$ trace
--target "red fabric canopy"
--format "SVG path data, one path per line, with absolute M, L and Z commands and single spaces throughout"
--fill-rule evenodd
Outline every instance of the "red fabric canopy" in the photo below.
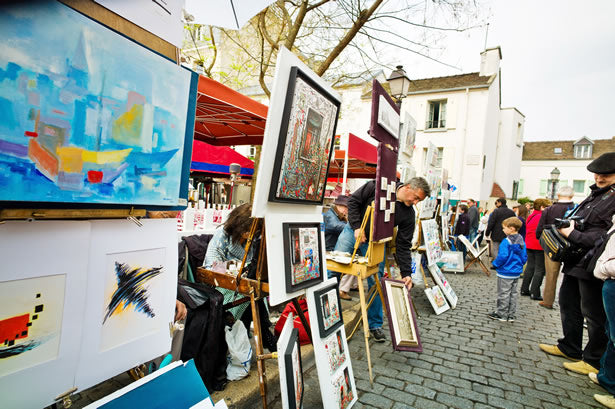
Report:
M 375 178 L 376 173 L 377 155 L 377 147 L 350 133 L 348 147 L 348 165 L 347 178 Z M 336 150 L 330 166 L 327 180 L 334 182 L 343 178 L 344 162 L 346 154 L 344 150 Z
M 268 107 L 212 79 L 201 76 L 199 77 L 194 138 L 216 146 L 245 145 L 262 145 Z
M 240 175 L 244 177 L 251 177 L 254 172 L 254 162 L 228 147 L 222 146 L 214 146 L 198 140 L 194 140 L 191 167 L 191 171 L 206 172 L 220 174 L 229 174 L 229 164 L 236 163 L 241 166 Z

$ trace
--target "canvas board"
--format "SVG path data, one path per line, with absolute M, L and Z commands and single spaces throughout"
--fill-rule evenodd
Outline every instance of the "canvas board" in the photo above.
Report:
M 436 316 L 450 309 L 450 307 L 446 300 L 444 295 L 441 290 L 439 286 L 432 286 L 423 290 L 436 314 Z
M 422 220 L 421 222 L 423 237 L 426 248 L 426 252 L 428 260 L 428 265 L 431 265 L 439 261 L 442 255 L 442 250 L 440 244 L 440 239 L 438 230 L 438 226 L 434 218 L 427 220 Z
M 279 266 L 279 268 L 269 268 L 269 282 L 270 292 L 269 301 L 271 305 L 277 305 L 292 298 L 305 293 L 305 287 L 290 291 L 287 290 L 287 274 L 289 274 L 282 264 L 286 257 L 291 257 L 285 253 L 284 223 L 292 224 L 295 223 L 323 223 L 323 217 L 321 213 L 276 213 L 278 214 L 270 213 L 265 216 L 266 251 L 269 266 Z M 322 256 L 322 261 L 320 267 L 320 277 L 309 281 L 308 285 L 315 285 L 321 282 L 326 275 L 326 258 Z M 320 254 L 325 255 L 324 238 L 324 230 L 321 226 L 320 231 Z
M 272 183 L 277 185 L 278 181 L 274 182 L 274 171 L 279 142 L 285 115 L 284 110 L 286 103 L 288 86 L 290 81 L 292 68 L 297 67 L 309 80 L 323 90 L 335 100 L 342 101 L 338 93 L 286 48 L 281 48 L 276 63 L 273 86 L 270 99 L 263 141 L 261 157 L 259 161 L 258 176 L 256 182 L 252 210 L 252 217 L 265 217 L 267 213 L 288 212 L 313 214 L 321 212 L 321 206 L 298 206 L 289 202 L 271 202 L 269 199 Z M 306 204 L 322 204 L 322 199 L 316 201 L 306 202 Z
M 314 348 L 314 353 L 322 399 L 324 409 L 351 408 L 358 400 L 357 392 L 349 350 L 344 326 L 342 325 L 326 337 L 322 337 L 318 325 L 310 325 Z M 310 317 L 317 317 L 318 309 L 315 301 L 317 292 L 337 286 L 337 280 L 333 278 L 327 280 L 318 286 L 306 289 L 306 297 L 308 305 L 308 310 Z
M 0 84 L 0 183 L 0 201 L 29 202 L 81 203 L 91 205 L 149 205 L 175 207 L 184 203 L 181 197 L 187 197 L 187 182 L 191 155 L 198 75 L 182 67 L 59 2 L 42 2 L 33 7 L 24 6 L 22 1 L 3 8 L 0 17 L 0 33 L 5 45 L 0 57 L 0 69 L 5 73 Z
M 34 339 L 44 342 L 20 353 L 0 359 L 0 394 L 3 407 L 18 408 L 44 407 L 53 403 L 56 396 L 72 388 L 79 357 L 83 316 L 86 302 L 85 294 L 88 262 L 88 243 L 90 235 L 90 223 L 85 221 L 8 221 L 0 225 L 0 324 L 0 333 L 8 328 L 6 319 L 28 313 L 31 324 L 26 335 L 16 340 L 13 346 L 22 346 Z M 6 353 L 8 345 L 4 346 L 5 338 L 0 344 L 0 354 Z M 38 305 L 42 305 L 37 313 L 37 320 L 32 320 L 32 313 Z M 20 323 L 13 321 L 10 327 Z M 26 388 L 26 384 L 37 386 Z
M 464 272 L 463 252 L 457 251 L 443 251 L 440 259 L 438 263 L 443 271 L 458 272 Z
M 429 265 L 429 270 L 433 278 L 437 285 L 442 291 L 442 292 L 450 304 L 451 308 L 455 309 L 458 301 L 458 297 L 448 281 L 440 269 L 437 264 Z
M 105 220 L 93 221 L 90 244 L 87 294 L 88 304 L 85 310 L 84 334 L 81 348 L 82 352 L 75 383 L 81 390 L 158 356 L 170 350 L 171 340 L 168 325 L 173 322 L 177 284 L 177 244 L 175 219 L 144 219 L 142 228 L 127 220 Z

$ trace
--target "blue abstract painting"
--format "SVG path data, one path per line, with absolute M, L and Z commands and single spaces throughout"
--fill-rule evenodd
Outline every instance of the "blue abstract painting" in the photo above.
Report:
M 3 8 L 0 18 L 0 171 L 0 201 L 45 202 L 173 206 L 178 204 L 182 175 L 186 175 L 185 163 L 189 164 L 192 129 L 194 125 L 194 73 L 183 68 L 58 2 L 37 2 L 30 6 L 22 4 Z

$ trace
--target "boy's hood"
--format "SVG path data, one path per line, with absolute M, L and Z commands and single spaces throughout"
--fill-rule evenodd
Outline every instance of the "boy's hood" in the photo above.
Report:
M 522 246 L 524 246 L 525 245 L 523 237 L 519 234 L 518 233 L 507 236 L 507 238 L 510 240 L 511 244 L 518 244 Z

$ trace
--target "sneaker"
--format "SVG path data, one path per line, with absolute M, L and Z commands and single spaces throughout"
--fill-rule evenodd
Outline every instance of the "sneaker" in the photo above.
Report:
M 578 359 L 570 357 L 565 354 L 561 351 L 557 345 L 541 344 L 539 344 L 539 348 L 543 351 L 551 355 L 558 356 L 560 356 L 574 361 L 578 361 Z
M 486 315 L 488 316 L 488 317 L 495 320 L 504 321 L 504 323 L 508 319 L 501 316 L 495 312 L 493 312 Z
M 509 316 L 508 318 L 508 322 L 514 322 L 516 318 L 513 316 Z
M 601 385 L 600 384 L 597 377 L 597 373 L 593 372 L 590 372 L 588 375 L 590 380 L 597 385 Z
M 611 409 L 615 409 L 615 397 L 614 397 L 610 395 L 604 395 L 594 394 L 594 399 L 606 407 Z
M 386 337 L 382 328 L 378 328 L 374 329 L 371 329 L 370 332 L 376 342 L 385 342 L 386 338 Z
M 591 365 L 583 361 L 576 362 L 564 362 L 563 365 L 567 370 L 584 375 L 588 375 L 591 371 L 596 373 L 600 370 Z

